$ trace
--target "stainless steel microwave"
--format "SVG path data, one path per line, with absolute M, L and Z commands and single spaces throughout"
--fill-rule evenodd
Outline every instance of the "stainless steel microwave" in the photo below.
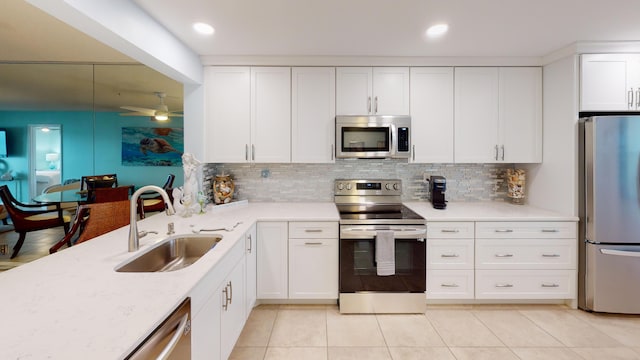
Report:
M 411 120 L 410 116 L 336 116 L 336 158 L 409 158 L 411 146 L 410 134 Z

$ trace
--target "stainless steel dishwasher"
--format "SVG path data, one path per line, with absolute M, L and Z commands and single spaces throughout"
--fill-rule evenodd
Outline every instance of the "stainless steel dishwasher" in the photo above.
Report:
M 190 307 L 190 297 L 182 302 L 178 308 L 153 331 L 126 359 L 136 360 L 149 359 L 164 359 L 182 360 L 191 358 L 191 330 Z

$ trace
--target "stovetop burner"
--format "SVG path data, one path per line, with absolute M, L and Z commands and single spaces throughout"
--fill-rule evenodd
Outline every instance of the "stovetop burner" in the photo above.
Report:
M 401 203 L 401 180 L 335 180 L 335 194 L 334 199 L 340 215 L 340 224 L 350 224 L 421 225 L 427 224 L 425 219 Z

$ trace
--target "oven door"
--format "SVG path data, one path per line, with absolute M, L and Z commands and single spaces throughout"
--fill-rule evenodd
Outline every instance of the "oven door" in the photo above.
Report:
M 425 244 L 426 228 L 422 227 L 411 227 L 403 229 L 395 229 L 395 275 L 385 276 L 378 276 L 375 258 L 375 232 L 383 227 L 371 228 L 363 228 L 356 226 L 341 226 L 339 259 L 340 275 L 340 293 L 375 292 L 422 293 L 426 292 L 426 248 Z

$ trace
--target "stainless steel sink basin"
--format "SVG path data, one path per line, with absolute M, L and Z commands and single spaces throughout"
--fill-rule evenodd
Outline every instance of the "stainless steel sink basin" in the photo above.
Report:
M 178 270 L 189 266 L 194 263 L 223 239 L 222 235 L 211 234 L 209 235 L 194 235 L 176 236 L 165 241 L 159 245 L 116 268 L 116 272 L 165 272 Z

